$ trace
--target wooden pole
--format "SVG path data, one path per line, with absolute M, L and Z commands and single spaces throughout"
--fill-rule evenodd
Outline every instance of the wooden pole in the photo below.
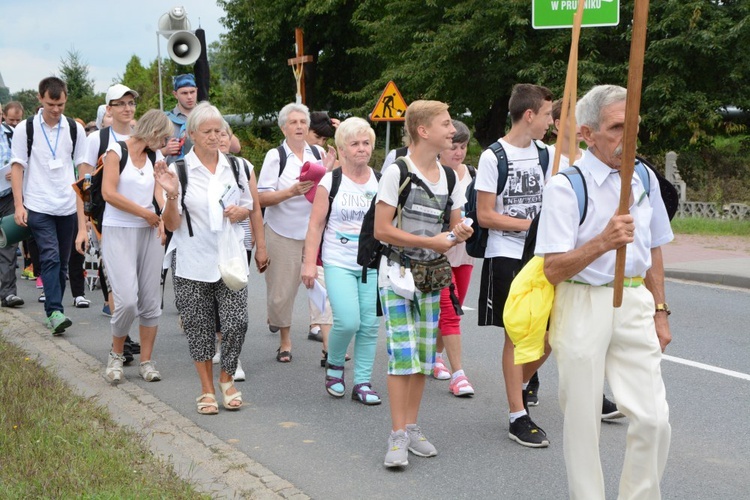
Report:
M 575 15 L 572 33 L 572 38 L 562 105 L 560 121 L 560 128 L 558 132 L 554 157 L 552 175 L 558 173 L 561 154 L 561 141 L 565 130 L 572 130 L 570 137 L 570 146 L 568 151 L 574 151 L 576 123 L 575 118 L 575 110 L 577 95 L 577 78 L 578 50 L 584 5 L 585 2 L 579 1 Z
M 629 62 L 625 119 L 623 138 L 620 174 L 621 182 L 621 190 L 618 214 L 623 215 L 629 213 L 631 190 L 631 182 L 634 170 L 639 115 L 642 87 L 642 83 L 649 4 L 649 0 L 635 0 L 631 46 Z M 615 308 L 622 306 L 624 277 L 626 258 L 626 245 L 617 249 L 616 258 L 613 304 Z
M 308 55 L 304 55 L 304 47 L 303 32 L 301 28 L 295 28 L 296 57 L 288 59 L 288 65 L 292 67 L 293 73 L 295 77 L 297 89 L 296 90 L 296 98 L 298 103 L 306 104 L 305 95 L 304 70 L 304 64 L 313 61 L 313 57 Z

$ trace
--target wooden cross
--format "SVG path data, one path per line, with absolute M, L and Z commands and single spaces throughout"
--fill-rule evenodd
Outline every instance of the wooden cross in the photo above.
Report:
M 303 38 L 303 32 L 301 28 L 296 28 L 295 31 L 296 53 L 296 57 L 288 59 L 288 65 L 292 66 L 293 72 L 296 82 L 297 89 L 296 94 L 297 103 L 305 104 L 304 66 L 304 63 L 313 62 L 313 57 L 309 55 L 304 55 Z

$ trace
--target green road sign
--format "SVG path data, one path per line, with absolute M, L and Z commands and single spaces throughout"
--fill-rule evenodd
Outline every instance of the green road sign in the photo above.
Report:
M 532 0 L 532 26 L 536 29 L 563 28 L 569 28 L 573 26 L 573 20 L 577 7 L 577 0 Z M 619 22 L 619 0 L 585 0 L 582 26 L 616 26 Z

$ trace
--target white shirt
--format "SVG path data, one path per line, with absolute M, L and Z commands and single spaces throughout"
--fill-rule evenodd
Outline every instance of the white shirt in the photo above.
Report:
M 467 254 L 466 249 L 466 243 L 462 242 L 453 247 L 445 254 L 449 261 L 452 267 L 458 267 L 464 265 L 473 265 L 474 259 Z M 458 182 L 461 188 L 461 192 L 465 193 L 472 180 L 468 167 L 466 167 L 464 171 L 464 175 Z M 463 208 L 462 209 L 462 217 L 466 216 L 465 215 Z M 474 221 L 474 225 L 478 222 Z
M 177 203 L 181 219 L 180 225 L 174 233 L 165 257 L 164 268 L 171 266 L 172 251 L 177 250 L 176 269 L 175 276 L 197 281 L 213 283 L 221 279 L 218 267 L 218 243 L 221 226 L 212 230 L 212 216 L 215 212 L 215 206 L 222 210 L 218 202 L 225 187 L 235 185 L 235 178 L 228 160 L 225 155 L 221 154 L 214 175 L 200 163 L 192 149 L 185 157 L 188 181 L 184 202 L 189 213 L 194 236 L 190 238 L 186 218 L 181 206 L 182 188 L 180 183 L 178 198 L 168 203 Z M 240 184 L 246 188 L 241 192 L 237 205 L 252 210 L 253 202 L 248 186 L 248 180 L 242 166 L 239 173 Z M 239 242 L 245 233 L 239 225 L 235 224 Z M 174 164 L 169 166 L 176 174 L 176 168 Z
M 448 193 L 448 185 L 446 173 L 442 166 L 436 162 L 440 175 L 438 182 L 431 182 L 415 167 L 411 159 L 407 157 L 406 162 L 409 167 L 428 187 L 435 196 L 436 200 L 431 200 L 421 187 L 412 182 L 409 194 L 402 211 L 402 230 L 422 236 L 434 236 L 442 231 L 442 219 L 441 215 L 445 207 L 448 196 L 452 199 L 451 211 L 465 205 L 465 191 L 461 188 L 460 183 L 456 182 L 452 193 Z M 384 170 L 378 187 L 377 202 L 382 201 L 391 206 L 397 207 L 398 203 L 400 179 L 400 170 L 397 164 L 393 164 Z M 439 256 L 435 251 L 422 248 L 404 247 L 403 252 L 411 258 L 422 261 L 433 260 Z M 384 256 L 380 263 L 379 276 L 379 286 L 388 286 L 387 269 L 387 260 Z M 392 225 L 397 226 L 397 217 L 393 218 Z
M 542 256 L 549 253 L 563 253 L 580 247 L 602 232 L 618 208 L 621 184 L 620 175 L 608 167 L 592 154 L 587 154 L 578 164 L 584 177 L 588 194 L 588 206 L 584 223 L 579 225 L 580 217 L 576 195 L 566 177 L 561 175 L 554 176 L 547 185 L 537 236 L 536 255 Z M 674 238 L 667 213 L 660 192 L 659 181 L 649 169 L 651 192 L 647 195 L 638 175 L 634 173 L 631 183 L 633 199 L 630 209 L 636 226 L 634 242 L 627 245 L 625 272 L 626 277 L 644 277 L 651 265 L 651 249 L 664 245 Z M 604 254 L 571 279 L 599 286 L 612 282 L 614 278 L 616 251 L 612 250 Z
M 298 182 L 302 167 L 306 161 L 317 162 L 321 161 L 314 156 L 311 148 L 316 146 L 305 145 L 302 161 L 294 155 L 285 140 L 283 146 L 287 156 L 287 162 L 281 176 L 279 176 L 280 157 L 277 148 L 270 149 L 266 155 L 258 179 L 258 193 L 280 191 L 289 188 Z M 296 240 L 304 240 L 306 236 L 312 205 L 305 196 L 299 195 L 265 209 L 264 220 L 273 231 L 284 237 Z M 321 152 L 323 148 L 318 148 Z
M 76 195 L 71 185 L 76 181 L 74 165 L 71 155 L 73 147 L 68 122 L 65 116 L 61 115 L 59 126 L 50 127 L 42 118 L 42 109 L 39 113 L 28 119 L 33 119 L 34 135 L 31 156 L 27 153 L 27 138 L 25 121 L 15 128 L 12 144 L 12 155 L 11 164 L 18 163 L 25 169 L 23 183 L 23 204 L 29 210 L 55 216 L 66 216 L 76 213 Z M 86 137 L 84 128 L 76 122 L 77 132 L 75 151 L 75 165 L 80 164 L 83 160 Z M 54 158 L 52 153 L 57 142 Z M 49 143 L 45 138 L 45 132 Z
M 480 157 L 475 186 L 476 190 L 496 194 L 495 211 L 500 214 L 520 219 L 532 220 L 540 212 L 544 184 L 551 174 L 551 168 L 547 167 L 546 177 L 540 163 L 539 152 L 533 141 L 526 148 L 518 148 L 501 139 L 499 140 L 505 151 L 508 164 L 508 175 L 505 189 L 497 194 L 498 170 L 497 158 L 491 149 L 486 149 Z M 526 231 L 510 231 L 489 229 L 485 258 L 502 257 L 521 259 L 526 235 Z
M 82 162 L 96 168 L 98 160 L 100 143 L 101 135 L 100 137 L 101 130 L 90 134 L 86 139 L 85 153 Z M 130 138 L 130 135 L 120 135 L 122 134 L 113 133 L 111 126 L 106 128 L 109 135 L 109 141 L 108 146 L 119 141 L 125 141 Z
M 359 237 L 364 216 L 370 207 L 373 197 L 377 194 L 378 184 L 376 176 L 370 168 L 370 176 L 364 184 L 359 184 L 343 174 L 336 196 L 333 201 L 329 220 L 323 236 L 322 260 L 325 264 L 352 270 L 361 270 L 361 266 L 357 264 L 357 257 Z M 325 188 L 330 193 L 332 181 L 332 173 L 328 172 L 321 180 L 319 186 Z
M 151 212 L 155 212 L 153 204 L 155 183 L 153 165 L 147 155 L 145 164 L 140 170 L 132 162 L 132 157 L 128 155 L 127 163 L 119 176 L 119 181 L 117 185 L 117 192 L 129 200 Z M 149 227 L 148 222 L 143 218 L 117 208 L 107 203 L 104 212 L 102 226 L 119 227 Z M 107 154 L 111 151 L 117 156 L 118 166 L 122 153 L 121 145 L 113 141 L 108 144 Z M 156 151 L 156 161 L 163 159 L 162 153 Z

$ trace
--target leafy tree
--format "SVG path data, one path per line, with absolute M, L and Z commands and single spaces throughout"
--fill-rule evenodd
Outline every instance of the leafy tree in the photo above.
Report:
M 75 50 L 69 50 L 64 58 L 61 59 L 60 74 L 60 78 L 65 81 L 68 89 L 68 101 L 66 105 L 66 115 L 73 117 L 79 117 L 85 121 L 93 120 L 96 116 L 98 106 L 102 103 L 104 99 L 102 95 L 97 95 L 94 90 L 94 83 L 93 79 L 89 78 L 89 66 L 83 61 L 79 52 Z
M 24 117 L 27 117 L 34 113 L 39 105 L 38 96 L 38 90 L 34 89 L 24 89 L 12 94 L 12 100 L 20 102 L 24 109 Z

